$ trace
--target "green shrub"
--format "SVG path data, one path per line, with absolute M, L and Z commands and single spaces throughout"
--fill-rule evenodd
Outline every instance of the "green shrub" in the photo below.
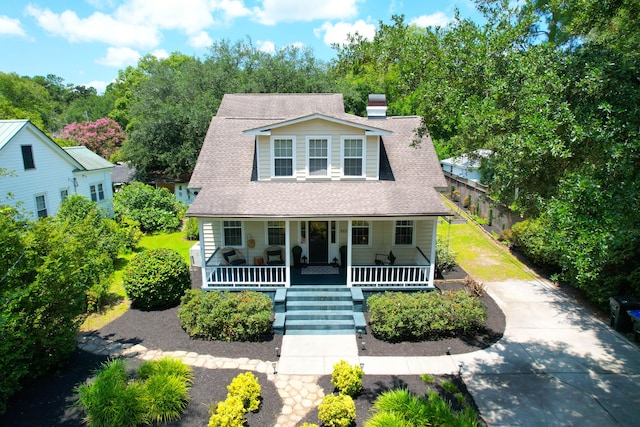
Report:
M 516 223 L 512 226 L 511 233 L 514 245 L 530 260 L 534 263 L 541 266 L 553 266 L 557 265 L 557 260 L 559 256 L 556 252 L 555 244 L 547 238 L 545 230 L 541 220 L 538 219 L 534 220 L 527 220 Z
M 91 383 L 84 383 L 77 388 L 78 398 L 78 405 L 82 407 L 86 415 L 86 422 L 91 426 L 134 426 L 156 422 L 165 423 L 178 420 L 189 402 L 189 390 L 193 377 L 191 368 L 177 359 L 165 358 L 155 361 L 144 362 L 138 369 L 138 379 L 132 380 L 127 377 L 124 359 L 117 359 L 104 363 L 98 371 L 95 380 Z
M 435 268 L 436 274 L 441 274 L 451 270 L 455 267 L 456 263 L 455 258 L 456 254 L 451 248 L 449 244 L 442 239 L 443 238 L 438 237 L 436 241 L 436 249 Z
M 270 333 L 272 325 L 272 302 L 268 295 L 259 292 L 247 291 L 234 293 L 230 292 L 195 290 L 190 290 L 183 296 L 178 312 L 178 316 L 184 329 L 190 336 L 211 340 L 234 341 L 253 341 L 261 339 Z
M 459 334 L 465 334 L 478 329 L 483 326 L 486 319 L 486 309 L 480 300 L 471 296 L 464 290 L 439 293 L 435 292 L 403 293 L 399 292 L 388 292 L 371 296 L 367 302 L 370 313 L 370 324 L 373 334 L 380 339 L 387 341 L 394 342 L 405 340 L 419 340 L 432 339 Z
M 318 425 L 310 423 L 305 422 L 299 427 L 319 427 Z
M 188 240 L 199 240 L 199 230 L 198 219 L 194 217 L 191 217 L 186 220 L 184 227 L 184 231 Z
M 114 210 L 116 219 L 121 222 L 128 218 L 133 220 L 140 224 L 140 229 L 146 233 L 157 231 L 164 231 L 169 232 L 177 230 L 181 225 L 184 212 L 184 208 L 181 202 L 177 201 L 173 194 L 166 188 L 156 188 L 139 182 L 135 182 L 125 186 L 119 191 L 114 194 Z
M 343 394 L 329 394 L 324 397 L 318 408 L 318 416 L 323 426 L 332 427 L 348 427 L 353 423 L 356 417 L 356 410 L 354 401 L 350 396 Z
M 255 375 L 250 372 L 246 372 L 235 377 L 227 387 L 228 391 L 228 396 L 236 396 L 240 398 L 243 403 L 245 409 L 250 412 L 254 412 L 257 411 L 260 405 L 261 387 Z
M 228 396 L 226 400 L 218 403 L 215 407 L 215 409 L 211 415 L 208 425 L 208 427 L 242 427 L 244 424 L 244 417 L 246 410 L 240 397 L 236 396 Z
M 353 397 L 362 390 L 362 381 L 364 373 L 361 367 L 357 365 L 350 365 L 346 360 L 341 360 L 333 366 L 331 381 L 334 386 L 339 392 Z
M 134 307 L 144 309 L 153 309 L 173 307 L 179 303 L 180 299 L 190 287 L 190 278 L 189 267 L 177 251 L 170 249 L 153 249 L 136 255 L 129 264 L 123 276 L 123 283 L 127 296 L 131 301 Z

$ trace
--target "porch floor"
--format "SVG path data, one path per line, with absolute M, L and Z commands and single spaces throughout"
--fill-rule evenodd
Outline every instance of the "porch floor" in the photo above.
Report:
M 301 274 L 301 267 L 291 267 L 291 285 L 346 285 L 347 282 L 346 277 L 346 271 L 344 268 L 340 268 L 340 274 Z

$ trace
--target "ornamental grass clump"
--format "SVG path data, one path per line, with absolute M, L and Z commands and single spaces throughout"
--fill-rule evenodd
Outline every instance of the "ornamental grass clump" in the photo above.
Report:
M 382 340 L 390 342 L 429 340 L 456 335 L 467 334 L 484 326 L 487 317 L 486 308 L 480 300 L 470 295 L 465 290 L 440 292 L 420 292 L 414 293 L 388 292 L 371 296 L 367 302 L 370 313 L 370 326 L 374 336 Z

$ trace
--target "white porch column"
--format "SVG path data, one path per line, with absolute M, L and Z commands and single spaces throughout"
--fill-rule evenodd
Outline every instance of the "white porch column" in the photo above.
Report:
M 435 271 L 436 244 L 437 238 L 437 227 L 438 219 L 437 217 L 434 219 L 432 219 L 432 239 L 430 259 L 429 282 L 429 287 L 433 287 L 434 283 Z
M 290 231 L 290 220 L 287 219 L 285 222 L 286 223 L 285 230 L 285 237 L 286 235 L 285 244 L 285 252 L 286 250 L 285 259 L 285 268 L 286 280 L 285 287 L 288 288 L 291 286 L 291 255 L 290 240 L 291 236 Z
M 352 276 L 351 272 L 352 266 L 352 219 L 348 219 L 347 242 L 347 258 L 346 275 L 347 287 L 352 287 Z
M 207 286 L 206 260 L 205 255 L 204 229 L 203 224 L 203 220 L 200 218 L 198 218 L 199 237 L 200 247 L 201 269 L 202 283 L 201 287 L 203 288 Z

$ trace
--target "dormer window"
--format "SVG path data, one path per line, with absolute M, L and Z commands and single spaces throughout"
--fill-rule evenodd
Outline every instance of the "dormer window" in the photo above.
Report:
M 364 176 L 364 166 L 365 148 L 364 139 L 360 137 L 342 137 L 342 174 L 346 177 L 360 177 Z
M 329 158 L 330 146 L 330 139 L 327 137 L 307 137 L 308 172 L 308 176 L 313 177 L 325 177 L 329 176 L 329 168 L 330 162 Z
M 273 163 L 272 176 L 277 177 L 293 177 L 294 165 L 294 139 L 291 137 L 274 137 L 272 140 L 272 155 Z

